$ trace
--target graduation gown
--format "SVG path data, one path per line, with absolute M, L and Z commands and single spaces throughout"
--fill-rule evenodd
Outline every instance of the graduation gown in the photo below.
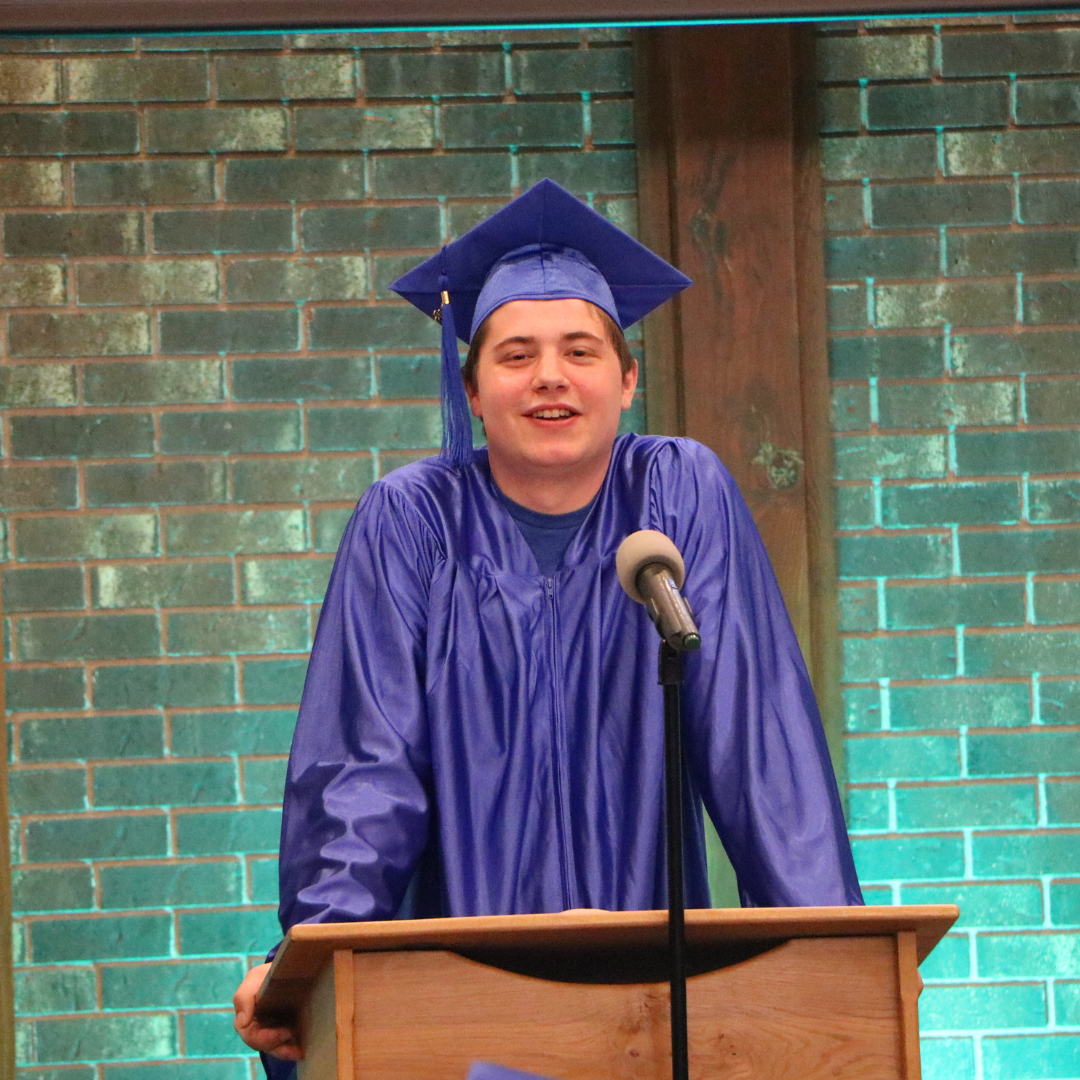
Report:
M 628 599 L 617 580 L 614 553 L 626 534 L 654 528 L 672 537 L 687 563 L 685 589 L 701 628 L 702 650 L 686 656 L 683 707 L 687 769 L 686 906 L 709 907 L 701 803 L 715 824 L 736 872 L 743 906 L 862 904 L 826 743 L 806 671 L 761 539 L 734 481 L 712 451 L 686 438 L 618 437 L 604 484 L 556 573 L 545 577 L 500 497 L 482 449 L 463 470 L 429 459 L 393 471 L 364 494 L 343 536 L 317 631 L 288 768 L 280 861 L 280 923 L 549 912 L 570 908 L 653 909 L 665 907 L 663 703 L 656 672 L 658 636 L 643 607 Z

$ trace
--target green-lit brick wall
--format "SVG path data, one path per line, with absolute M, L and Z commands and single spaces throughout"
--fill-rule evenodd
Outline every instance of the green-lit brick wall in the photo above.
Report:
M 553 175 L 630 230 L 635 216 L 629 48 L 620 32 L 318 35 L 0 43 L 0 161 L 3 453 L 0 481 L 21 1080 L 240 1080 L 252 1074 L 228 1023 L 227 1001 L 242 970 L 274 940 L 276 801 L 315 615 L 344 517 L 371 479 L 437 443 L 435 334 L 385 293 L 392 277 L 538 177 Z M 924 1066 L 927 1080 L 1074 1080 L 1080 1076 L 1080 339 L 1080 25 L 1059 18 L 835 27 L 821 37 L 842 604 L 853 841 L 870 901 L 959 901 L 963 923 L 924 967 Z
M 1037 1080 L 1080 1077 L 1080 328 L 1080 26 L 1070 15 L 927 24 L 896 22 L 841 28 L 820 38 L 830 311 L 848 763 L 852 833 L 860 875 L 871 903 L 957 902 L 961 921 L 925 966 L 921 1013 L 925 1080 Z
M 622 31 L 251 36 L 39 41 L 0 39 L 0 162 L 3 454 L 0 499 L 5 521 L 2 590 L 7 669 L 20 1080 L 241 1080 L 255 1074 L 231 1028 L 229 999 L 244 969 L 276 941 L 276 859 L 283 771 L 315 621 L 340 533 L 358 495 L 378 476 L 439 444 L 437 328 L 387 292 L 393 278 L 534 181 L 550 175 L 632 231 L 636 185 L 631 129 L 631 54 Z

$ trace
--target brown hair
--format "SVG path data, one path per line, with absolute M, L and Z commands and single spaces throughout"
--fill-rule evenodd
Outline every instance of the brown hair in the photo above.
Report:
M 635 362 L 622 330 L 607 312 L 595 305 L 591 305 L 598 314 L 604 327 L 609 342 L 615 350 L 624 376 L 631 370 Z M 479 356 L 486 339 L 490 318 L 490 314 L 478 328 L 472 339 L 462 373 L 466 387 L 472 391 L 476 391 L 476 375 Z

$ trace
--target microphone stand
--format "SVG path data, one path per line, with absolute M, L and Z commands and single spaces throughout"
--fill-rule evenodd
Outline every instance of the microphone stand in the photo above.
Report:
M 654 529 L 636 531 L 622 541 L 615 558 L 620 582 L 630 598 L 645 606 L 661 638 L 658 661 L 659 683 L 664 688 L 665 762 L 670 1005 L 673 1080 L 689 1080 L 687 1016 L 685 937 L 683 763 L 680 692 L 683 679 L 681 652 L 699 650 L 702 641 L 690 605 L 680 592 L 686 574 L 682 558 L 671 539 Z
M 673 1080 L 688 1080 L 688 1049 L 685 944 L 683 809 L 681 703 L 682 663 L 681 654 L 662 639 L 659 649 L 659 682 L 664 689 L 667 862 L 669 930 L 670 1010 Z

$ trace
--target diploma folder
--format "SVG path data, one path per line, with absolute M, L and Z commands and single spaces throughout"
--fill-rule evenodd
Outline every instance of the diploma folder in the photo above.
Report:
M 618 912 L 574 911 L 552 914 L 298 925 L 289 932 L 258 995 L 256 1013 L 261 1021 L 298 1023 L 305 1056 L 298 1069 L 299 1080 L 463 1080 L 474 1062 L 489 1062 L 559 1080 L 668 1080 L 671 1071 L 666 911 Z M 694 1080 L 920 1080 L 917 968 L 959 916 L 953 905 L 795 908 L 693 909 L 686 911 L 690 1077 Z

